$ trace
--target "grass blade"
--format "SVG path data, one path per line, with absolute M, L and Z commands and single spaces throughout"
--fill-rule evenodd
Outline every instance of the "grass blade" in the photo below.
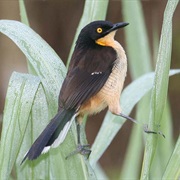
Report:
M 124 20 L 130 23 L 129 27 L 125 29 L 125 34 L 127 47 L 128 65 L 132 79 L 135 79 L 141 75 L 148 72 L 152 71 L 150 48 L 146 30 L 141 1 L 128 1 L 124 0 L 122 3 L 123 16 Z M 142 129 L 133 124 L 133 128 L 131 132 L 130 139 L 126 153 L 125 158 L 119 179 L 138 179 L 140 168 L 142 153 L 142 148 L 143 144 L 142 137 Z M 136 115 L 135 119 L 139 121 L 143 120 L 148 119 L 149 111 L 149 92 L 138 104 L 136 111 Z M 143 49 L 143 51 L 139 52 L 140 49 Z M 131 9 L 131 11 L 128 10 Z
M 33 67 L 36 73 L 42 82 L 46 92 L 49 103 L 53 106 L 58 101 L 57 96 L 59 95 L 60 85 L 61 85 L 64 78 L 65 77 L 66 69 L 63 63 L 52 48 L 36 33 L 30 28 L 27 26 L 17 21 L 9 20 L 0 20 L 0 32 L 1 32 L 10 38 L 21 50 L 25 55 L 27 58 L 29 62 Z M 57 112 L 55 108 L 53 112 Z
M 162 179 L 164 180 L 169 179 L 179 179 L 180 177 L 180 135 L 177 141 L 176 145 L 171 157 L 169 162 L 168 163 Z
M 30 25 L 27 14 L 25 6 L 24 0 L 19 0 L 19 6 L 20 12 L 21 22 L 27 25 L 27 26 L 31 26 Z M 29 62 L 27 59 L 28 72 L 32 74 L 36 75 L 36 72 L 33 67 Z
M 29 22 L 26 10 L 24 0 L 19 0 L 19 4 L 20 12 L 21 22 L 27 25 L 28 26 L 29 26 Z
M 178 1 L 168 1 L 165 12 L 164 17 L 162 30 L 160 43 L 158 56 L 157 61 L 155 76 L 152 93 L 151 100 L 151 107 L 149 125 L 149 129 L 154 129 L 152 130 L 158 131 L 158 127 L 161 123 L 161 121 L 166 102 L 167 96 L 168 80 L 168 76 L 170 65 L 171 54 L 172 38 L 172 20 L 173 14 L 177 5 Z M 150 177 L 150 172 L 153 160 L 157 146 L 158 138 L 158 136 L 155 136 L 151 135 L 147 137 L 143 166 L 141 177 L 141 179 L 149 179 Z
M 3 125 L 1 137 L 0 154 L 0 179 L 8 179 L 14 164 L 19 152 L 25 131 L 28 122 L 32 104 L 40 82 L 39 78 L 35 77 L 31 75 L 22 75 L 17 73 L 13 73 L 12 77 L 11 77 L 8 89 L 5 106 L 3 121 Z
M 125 34 L 127 45 L 128 62 L 130 70 L 131 75 L 134 79 L 148 72 L 152 71 L 151 57 L 150 52 L 150 48 L 144 21 L 143 17 L 143 13 L 141 5 L 141 1 L 137 0 L 138 1 L 128 1 L 124 0 L 122 1 L 123 7 L 123 19 L 129 23 L 129 27 L 125 29 Z M 132 18 L 132 16 L 134 17 L 135 16 L 137 18 Z M 133 9 L 130 12 L 129 9 Z
M 40 84 L 34 98 L 34 100 L 31 108 L 31 112 L 30 112 L 28 125 L 25 132 L 19 154 L 15 165 L 16 169 L 16 179 L 33 179 L 37 178 L 37 174 L 39 179 L 50 179 L 49 168 L 50 165 L 49 160 L 49 156 L 45 154 L 45 159 L 42 155 L 38 160 L 34 161 L 27 161 L 20 166 L 20 164 L 22 160 L 22 158 L 36 138 L 39 134 L 40 133 L 39 129 L 44 129 L 49 120 L 48 117 L 48 105 L 45 94 L 42 84 Z

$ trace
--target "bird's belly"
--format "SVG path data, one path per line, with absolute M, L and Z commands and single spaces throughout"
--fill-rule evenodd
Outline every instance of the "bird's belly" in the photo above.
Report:
M 109 109 L 112 113 L 117 114 L 121 112 L 120 104 L 119 100 L 120 100 L 121 91 L 122 91 L 126 74 L 127 68 L 126 63 L 124 63 L 120 61 L 118 61 L 114 66 L 112 72 L 109 77 L 102 89 L 101 89 L 99 93 L 102 98 L 106 103 Z
M 86 114 L 91 115 L 91 114 L 95 114 L 101 111 L 107 107 L 107 105 L 105 101 L 103 100 L 101 96 L 99 96 L 99 93 L 97 94 L 89 99 L 89 100 L 82 104 L 79 110 L 79 114 L 82 116 Z

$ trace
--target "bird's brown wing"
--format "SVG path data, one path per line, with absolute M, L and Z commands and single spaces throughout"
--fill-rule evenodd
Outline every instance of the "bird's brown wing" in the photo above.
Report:
M 107 80 L 109 76 L 112 71 L 113 66 L 116 59 L 116 53 L 114 49 L 110 47 L 102 47 L 103 49 L 88 50 L 87 50 L 85 54 L 81 54 L 75 53 L 72 58 L 68 73 L 63 83 L 60 94 L 59 101 L 59 106 L 60 108 L 69 109 L 76 109 L 86 101 L 94 95 L 99 92 L 99 91 L 103 86 Z

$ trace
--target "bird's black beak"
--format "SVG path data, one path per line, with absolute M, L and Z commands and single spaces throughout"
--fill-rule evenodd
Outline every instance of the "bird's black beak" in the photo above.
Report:
M 122 28 L 130 24 L 125 22 L 122 22 L 114 24 L 112 28 L 111 29 L 112 31 L 117 29 Z
M 125 22 L 121 22 L 119 23 L 114 24 L 112 28 L 108 30 L 108 34 L 109 33 L 120 28 L 122 28 L 130 24 Z

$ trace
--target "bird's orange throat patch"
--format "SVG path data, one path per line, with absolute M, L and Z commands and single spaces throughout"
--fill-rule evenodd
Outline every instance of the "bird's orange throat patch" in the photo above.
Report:
M 105 46 L 113 46 L 114 42 L 114 38 L 116 31 L 112 31 L 112 32 L 105 36 L 96 40 L 96 42 L 98 45 Z
M 97 40 L 96 39 L 96 43 L 99 45 L 103 46 L 107 46 L 105 42 L 102 41 L 102 38 L 101 38 Z

